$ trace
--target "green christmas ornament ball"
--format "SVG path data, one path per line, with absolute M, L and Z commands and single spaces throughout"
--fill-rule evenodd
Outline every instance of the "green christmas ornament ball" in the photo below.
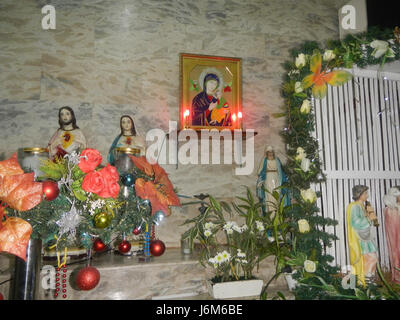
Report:
M 104 212 L 99 212 L 101 213 L 96 214 L 94 218 L 94 220 L 96 228 L 104 229 L 105 228 L 109 226 L 111 222 L 111 217 L 108 213 Z

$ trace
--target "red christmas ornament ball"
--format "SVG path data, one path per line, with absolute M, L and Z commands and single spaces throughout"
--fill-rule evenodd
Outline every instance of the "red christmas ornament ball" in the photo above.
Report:
M 150 243 L 150 253 L 154 256 L 160 256 L 164 253 L 165 249 L 166 248 L 164 243 L 160 240 L 155 240 Z
M 141 229 L 137 228 L 136 227 L 133 231 L 134 236 L 135 235 L 139 235 L 141 233 Z
M 96 287 L 98 284 L 100 280 L 100 274 L 98 270 L 94 267 L 85 267 L 79 271 L 76 277 L 76 284 L 79 289 L 87 291 L 92 289 Z
M 129 241 L 124 240 L 119 244 L 118 248 L 119 252 L 124 253 L 128 253 L 130 251 L 131 247 L 131 245 Z
M 93 250 L 97 252 L 102 252 L 107 248 L 106 243 L 105 245 L 101 239 L 96 239 L 93 244 Z
M 46 181 L 42 183 L 43 192 L 45 195 L 45 200 L 50 201 L 51 201 L 57 198 L 59 194 L 60 191 L 56 182 L 50 181 Z

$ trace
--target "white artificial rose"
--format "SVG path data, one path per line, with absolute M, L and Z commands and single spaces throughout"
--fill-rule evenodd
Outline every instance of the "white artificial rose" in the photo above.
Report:
M 301 162 L 301 168 L 304 172 L 308 172 L 310 168 L 311 161 L 307 158 L 303 158 Z
M 300 82 L 296 82 L 295 85 L 295 92 L 297 93 L 301 93 L 303 90 L 302 83 Z
M 334 50 L 326 50 L 323 56 L 323 60 L 325 61 L 329 61 L 334 59 L 336 56 L 333 51 Z
M 311 102 L 308 100 L 304 100 L 300 109 L 300 112 L 304 114 L 308 114 L 310 112 L 311 108 Z
M 296 152 L 297 154 L 295 158 L 296 160 L 300 160 L 304 159 L 307 155 L 305 152 L 305 151 L 302 147 L 298 147 Z
M 301 190 L 301 195 L 304 201 L 308 202 L 313 203 L 317 200 L 317 198 L 316 194 L 314 190 L 310 188 L 310 189 L 305 190 Z
M 374 50 L 372 53 L 373 56 L 377 59 L 388 53 L 388 57 L 394 57 L 394 53 L 392 49 L 390 48 L 389 47 L 389 43 L 386 41 L 379 40 L 375 40 L 370 43 L 370 46 L 375 49 Z
M 300 219 L 298 222 L 298 225 L 300 233 L 306 233 L 310 231 L 310 227 L 308 221 L 304 219 Z
M 295 63 L 296 67 L 300 69 L 304 67 L 306 64 L 306 58 L 305 54 L 302 53 L 300 54 L 296 57 Z
M 304 263 L 304 268 L 306 272 L 310 273 L 314 273 L 316 270 L 316 266 L 315 262 L 314 262 L 310 260 L 306 260 Z

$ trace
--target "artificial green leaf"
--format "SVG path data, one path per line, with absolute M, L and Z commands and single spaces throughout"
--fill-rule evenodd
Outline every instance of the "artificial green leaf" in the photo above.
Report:
M 83 172 L 82 171 L 79 167 L 80 166 L 75 166 L 72 170 L 72 175 L 74 180 L 78 180 L 85 176 L 85 173 Z
M 210 197 L 209 196 L 210 200 L 212 206 L 216 211 L 221 212 L 221 206 L 218 201 L 211 196 Z
M 228 203 L 224 202 L 226 201 L 222 201 L 220 202 L 221 206 L 225 209 L 224 210 L 230 213 L 232 213 L 232 210 Z
M 278 291 L 277 294 L 282 300 L 286 300 L 286 298 L 282 292 Z
M 287 112 L 283 112 L 281 113 L 274 113 L 271 115 L 275 118 L 281 118 L 287 116 Z

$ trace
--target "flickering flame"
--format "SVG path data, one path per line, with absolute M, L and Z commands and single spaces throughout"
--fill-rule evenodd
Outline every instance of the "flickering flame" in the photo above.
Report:
M 238 112 L 238 118 L 241 119 L 242 117 L 242 112 Z
M 189 109 L 185 110 L 184 115 L 185 118 L 189 116 L 189 110 L 187 110 Z
M 232 120 L 235 121 L 236 121 L 236 114 L 233 114 L 232 116 Z

